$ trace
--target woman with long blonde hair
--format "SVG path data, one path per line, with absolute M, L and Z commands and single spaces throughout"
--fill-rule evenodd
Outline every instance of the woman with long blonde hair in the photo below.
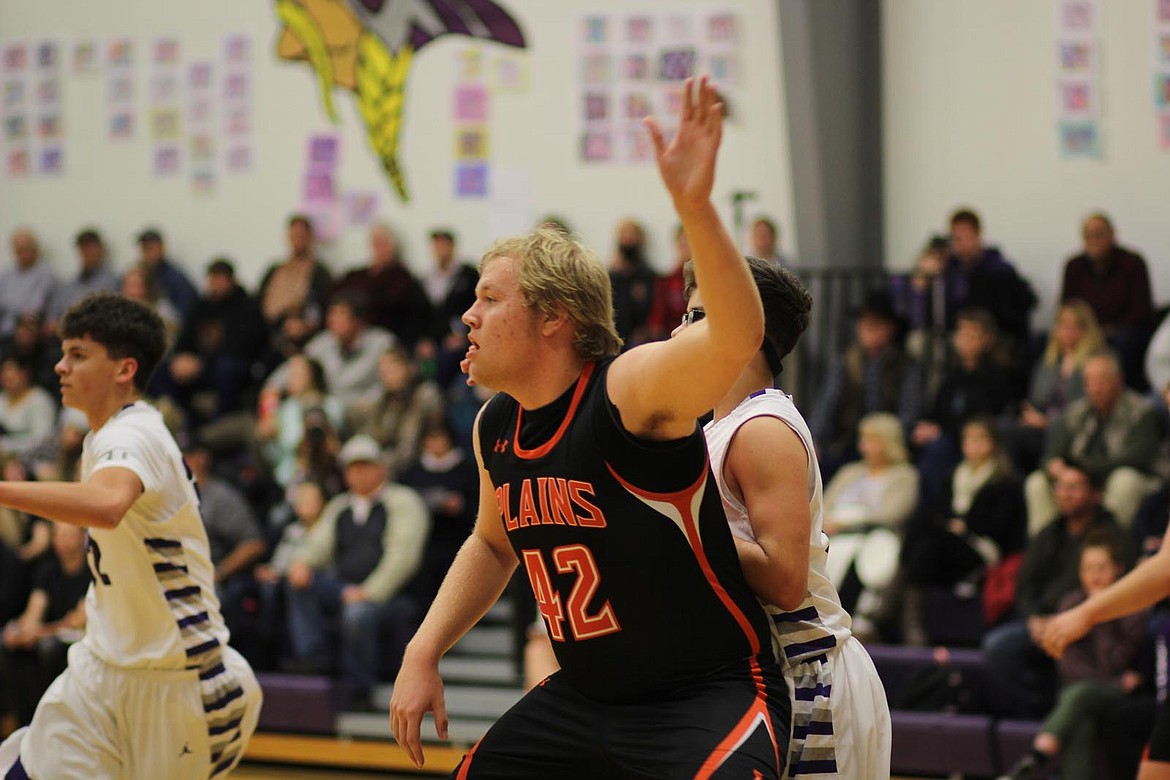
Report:
M 1060 413 L 1069 403 L 1083 397 L 1085 390 L 1081 371 L 1087 358 L 1105 347 L 1105 340 L 1094 312 L 1086 302 L 1075 298 L 1060 305 L 1054 317 L 1045 351 L 1033 370 L 1028 398 L 1022 403 L 1019 414 L 1005 432 L 1008 448 L 1020 473 L 1027 473 L 1035 469 L 1042 449 L 1045 433 L 1053 416 Z

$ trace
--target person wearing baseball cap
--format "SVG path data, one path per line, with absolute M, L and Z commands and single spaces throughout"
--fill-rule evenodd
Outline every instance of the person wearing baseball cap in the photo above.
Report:
M 415 490 L 389 481 L 383 451 L 373 438 L 359 433 L 345 442 L 338 454 L 347 489 L 327 504 L 288 571 L 292 662 L 301 668 L 338 668 L 346 707 L 369 709 L 369 693 L 383 671 L 395 673 L 407 641 L 414 633 L 426 605 L 419 603 L 410 586 L 420 568 L 431 524 L 424 501 Z M 330 638 L 326 628 L 331 621 L 340 624 L 338 635 Z
M 871 291 L 851 313 L 855 320 L 855 336 L 853 342 L 832 362 L 825 382 L 819 392 L 808 421 L 819 451 L 819 463 L 826 483 L 839 467 L 860 457 L 856 447 L 860 419 L 868 414 L 882 412 L 895 414 L 908 431 L 922 412 L 921 371 L 918 363 L 905 349 L 906 321 L 896 310 L 890 294 L 883 289 Z

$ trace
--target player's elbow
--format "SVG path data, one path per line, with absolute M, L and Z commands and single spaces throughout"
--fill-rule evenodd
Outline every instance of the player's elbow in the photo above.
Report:
M 787 611 L 793 611 L 799 608 L 804 601 L 807 594 L 807 579 L 804 583 L 794 584 L 790 584 L 780 589 L 777 595 L 775 605 Z
M 112 504 L 94 505 L 89 513 L 87 525 L 98 528 L 107 530 L 115 528 L 121 521 L 124 511 L 119 506 Z
M 787 611 L 797 610 L 807 597 L 807 575 L 803 577 L 787 577 L 770 582 L 757 595 L 766 602 Z
M 87 525 L 103 529 L 112 529 L 117 527 L 123 517 L 128 510 L 132 501 L 128 503 L 117 493 L 113 491 L 108 491 L 95 496 L 89 504 L 88 519 Z

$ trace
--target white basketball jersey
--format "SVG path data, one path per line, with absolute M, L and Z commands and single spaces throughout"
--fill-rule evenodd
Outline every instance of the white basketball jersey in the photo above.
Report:
M 145 489 L 114 529 L 90 528 L 89 562 L 94 579 L 87 596 L 88 624 L 84 642 L 97 657 L 119 667 L 175 670 L 200 669 L 217 659 L 229 640 L 214 589 L 214 576 L 196 488 L 176 443 L 156 409 L 141 401 L 127 406 L 85 437 L 81 465 L 82 481 L 103 468 L 126 468 L 137 475 Z
M 788 395 L 774 388 L 755 392 L 742 402 L 725 418 L 707 423 L 705 430 L 711 465 L 732 532 L 736 537 L 755 542 L 755 537 L 743 502 L 728 490 L 723 470 L 728 447 L 734 435 L 743 424 L 754 417 L 769 416 L 780 419 L 799 436 L 808 455 L 808 493 L 811 521 L 808 585 L 808 594 L 798 609 L 790 611 L 764 604 L 772 620 L 773 638 L 778 647 L 777 660 L 788 668 L 837 647 L 838 641 L 850 636 L 851 618 L 841 605 L 839 597 L 827 573 L 828 537 L 823 533 L 822 484 L 811 433 L 805 421 Z

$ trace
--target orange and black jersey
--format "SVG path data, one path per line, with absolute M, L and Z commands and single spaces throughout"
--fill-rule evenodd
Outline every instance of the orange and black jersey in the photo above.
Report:
M 605 389 L 610 361 L 586 365 L 576 384 L 559 399 L 543 408 L 525 412 L 512 397 L 499 393 L 484 407 L 479 430 L 481 451 L 510 541 L 527 574 L 567 682 L 584 695 L 605 702 L 637 701 L 667 693 L 679 685 L 755 657 L 772 657 L 766 616 L 744 580 L 716 486 L 709 469 L 704 438 L 700 427 L 683 439 L 666 442 L 643 441 L 625 431 Z

